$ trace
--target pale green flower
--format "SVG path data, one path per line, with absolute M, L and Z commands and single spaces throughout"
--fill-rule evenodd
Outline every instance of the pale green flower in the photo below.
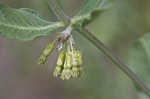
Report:
M 73 59 L 72 64 L 73 64 L 72 71 L 72 77 L 76 77 L 76 78 L 81 76 L 83 74 L 82 69 L 84 69 L 80 66 L 82 66 L 82 53 L 81 55 L 80 51 L 77 50 L 76 49 L 72 55 L 73 58 L 71 59 Z
M 65 50 L 61 51 L 58 57 L 57 64 L 57 66 L 63 66 L 64 64 L 65 58 L 66 54 L 65 56 L 65 51 L 63 51 Z
M 66 52 L 66 56 L 64 66 L 64 68 L 70 68 L 68 69 L 72 68 L 72 54 L 70 52 Z
M 65 58 L 65 51 L 61 51 L 58 58 L 57 63 L 57 65 L 55 70 L 53 74 L 55 77 L 60 76 L 61 75 L 64 64 Z
M 76 50 L 72 53 L 72 58 L 73 56 L 72 61 L 72 65 L 75 66 L 82 65 L 82 53 L 81 55 L 80 51 Z
M 56 45 L 55 41 L 51 42 L 53 43 L 49 42 L 46 47 L 43 51 L 43 52 L 38 61 L 39 64 L 45 64 L 46 61 L 48 56 L 50 55 L 56 46 Z

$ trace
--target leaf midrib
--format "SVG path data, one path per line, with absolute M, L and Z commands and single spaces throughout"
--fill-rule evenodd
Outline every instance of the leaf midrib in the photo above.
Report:
M 26 30 L 38 30 L 36 31 L 46 30 L 50 28 L 61 27 L 62 27 L 65 25 L 61 22 L 59 22 L 55 24 L 52 24 L 44 26 L 38 26 L 40 27 L 36 26 L 38 27 L 28 26 L 30 27 L 21 26 L 17 25 L 7 24 L 0 22 L 0 25 L 7 26 L 5 27 L 10 27 L 15 29 Z

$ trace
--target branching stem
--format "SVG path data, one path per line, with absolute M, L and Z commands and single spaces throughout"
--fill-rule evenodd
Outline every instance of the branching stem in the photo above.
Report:
M 76 31 L 82 35 L 87 39 L 94 45 L 110 59 L 115 65 L 116 66 L 125 73 L 128 77 L 132 79 L 132 81 L 138 85 L 150 98 L 150 90 L 143 81 L 143 80 L 140 79 L 127 65 L 123 63 L 117 55 L 116 55 L 108 48 L 98 39 L 90 32 L 86 29 L 80 27 L 80 26 L 77 25 L 74 27 Z M 61 21 L 65 20 L 65 22 L 71 21 L 70 20 L 70 19 L 64 12 L 57 4 L 56 0 L 48 0 L 54 3 L 53 4 L 52 4 L 50 5 L 53 10 L 53 11 L 56 15 L 58 18 L 59 19 L 63 20 Z M 55 4 L 55 6 L 53 5 L 54 4 Z

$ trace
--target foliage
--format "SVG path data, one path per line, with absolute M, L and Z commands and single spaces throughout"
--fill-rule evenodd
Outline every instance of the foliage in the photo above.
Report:
M 82 25 L 83 22 L 91 19 L 92 13 L 95 12 L 99 12 L 107 9 L 111 7 L 113 3 L 113 0 L 86 0 L 84 4 L 84 5 L 77 14 L 77 15 L 74 16 L 72 20 L 74 24 L 75 23 L 80 22 L 78 23 Z
M 48 36 L 53 33 L 60 28 L 62 28 L 65 26 L 64 23 L 60 22 L 51 22 L 47 21 L 42 17 L 41 17 L 39 13 L 31 9 L 27 8 L 16 9 L 8 7 L 2 4 L 0 4 L 0 34 L 4 35 L 5 37 L 14 39 L 23 40 L 32 40 L 37 37 L 44 36 Z M 73 16 L 72 23 L 74 24 L 78 23 L 79 25 L 79 21 L 81 23 L 86 19 L 90 19 L 91 13 L 96 10 L 101 10 L 105 9 L 109 7 L 108 4 L 110 5 L 111 4 L 107 1 L 112 1 L 110 0 L 87 0 L 84 6 L 74 18 Z
M 8 7 L 2 4 L 0 4 L 0 34 L 4 35 L 5 37 L 13 39 L 22 40 L 26 41 L 35 39 L 37 37 L 44 36 L 48 36 L 60 29 L 62 28 L 66 28 L 68 25 L 63 22 L 50 22 L 46 20 L 37 12 L 31 9 L 26 8 L 16 9 Z M 142 37 L 133 44 L 129 50 L 129 66 L 132 66 L 132 69 L 148 84 L 150 84 L 149 74 L 150 66 L 149 68 L 150 63 L 149 62 L 150 58 L 149 49 L 150 49 L 149 42 L 150 35 L 148 34 L 143 37 Z M 83 6 L 80 10 L 75 16 L 71 18 L 71 23 L 69 23 L 69 25 L 76 24 L 82 26 L 85 21 L 86 23 L 88 19 L 89 20 L 93 19 L 92 16 L 94 12 L 99 13 L 100 11 L 104 11 L 108 9 L 112 6 L 114 1 L 112 0 L 86 0 Z
M 23 40 L 32 40 L 37 37 L 42 36 L 47 36 L 51 34 L 57 30 L 59 28 L 64 27 L 64 25 L 60 22 L 49 22 L 45 20 L 35 11 L 31 9 L 16 9 L 10 8 L 2 4 L 0 4 L 0 34 L 4 35 L 5 37 L 14 39 Z

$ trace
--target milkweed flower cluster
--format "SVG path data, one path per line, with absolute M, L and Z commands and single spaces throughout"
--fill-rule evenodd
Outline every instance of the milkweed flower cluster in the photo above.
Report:
M 55 77 L 59 77 L 64 80 L 67 79 L 67 80 L 71 78 L 76 78 L 80 77 L 83 73 L 82 60 L 82 55 L 80 51 L 75 48 L 75 44 L 72 36 L 71 33 L 72 30 L 71 27 L 68 27 L 67 29 L 62 32 L 60 37 L 55 40 L 51 43 L 47 43 L 49 44 L 47 45 L 39 59 L 39 64 L 44 64 L 46 61 L 48 56 L 52 53 L 54 49 L 57 49 L 59 53 L 58 58 L 56 65 L 56 67 L 53 74 Z

